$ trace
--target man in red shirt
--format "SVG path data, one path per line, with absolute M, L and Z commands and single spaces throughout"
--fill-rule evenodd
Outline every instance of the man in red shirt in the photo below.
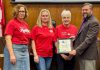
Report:
M 70 23 L 71 21 L 71 12 L 68 10 L 63 10 L 61 14 L 62 20 L 62 24 L 58 25 L 56 28 L 56 35 L 57 39 L 62 39 L 69 38 L 73 38 L 74 39 L 77 33 L 77 29 L 76 26 L 75 26 Z M 57 54 L 57 70 L 74 70 L 74 67 L 75 61 L 74 57 L 72 57 L 68 54 Z M 58 46 L 55 47 L 58 48 Z

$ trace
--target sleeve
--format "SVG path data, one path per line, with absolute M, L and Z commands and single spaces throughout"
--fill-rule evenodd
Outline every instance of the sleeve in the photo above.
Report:
M 75 36 L 76 37 L 78 30 L 76 26 L 74 24 L 72 29 L 71 33 L 72 31 L 72 36 Z
M 89 26 L 89 27 L 86 38 L 85 39 L 82 43 L 82 44 L 79 45 L 76 49 L 78 55 L 81 55 L 89 46 L 97 37 L 99 30 L 99 24 L 96 22 L 92 22 Z
M 34 40 L 36 39 L 36 27 L 35 25 L 32 29 L 31 34 L 31 39 Z
M 78 31 L 77 27 L 75 27 L 75 32 L 74 30 L 75 37 L 77 35 Z
M 58 36 L 58 27 L 56 27 L 55 32 L 55 42 L 57 42 Z
M 77 35 L 78 30 L 76 26 L 73 26 L 73 29 L 71 30 L 71 34 L 69 38 L 72 38 L 73 43 L 74 42 Z
M 5 31 L 5 35 L 13 35 L 15 27 L 14 26 L 14 22 L 9 22 L 6 27 Z
M 56 32 L 55 28 L 53 28 L 54 36 L 53 37 L 53 41 L 56 42 L 56 33 L 54 32 Z

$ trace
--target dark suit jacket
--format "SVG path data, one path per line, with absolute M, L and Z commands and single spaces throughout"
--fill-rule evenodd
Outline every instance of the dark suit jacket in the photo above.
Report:
M 92 60 L 97 59 L 98 55 L 97 42 L 97 37 L 99 30 L 99 23 L 95 17 L 91 15 L 91 16 L 87 18 L 87 20 L 83 26 L 81 30 L 80 29 L 76 37 L 74 44 L 75 50 L 76 48 L 77 56 L 81 59 L 94 59 Z

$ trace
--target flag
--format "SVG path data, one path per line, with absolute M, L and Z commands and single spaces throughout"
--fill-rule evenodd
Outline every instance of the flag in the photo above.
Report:
M 5 24 L 4 11 L 3 0 L 0 0 L 0 36 L 1 38 L 4 34 L 4 28 Z

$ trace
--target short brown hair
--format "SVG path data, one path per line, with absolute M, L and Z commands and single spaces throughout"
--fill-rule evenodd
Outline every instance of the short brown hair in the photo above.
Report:
M 93 5 L 90 3 L 84 3 L 82 7 L 86 6 L 87 5 L 92 9 L 93 9 Z
M 28 15 L 28 11 L 25 5 L 21 4 L 18 4 L 14 7 L 13 12 L 13 17 L 15 17 L 16 18 L 19 12 L 20 7 L 24 7 L 25 11 L 25 17 L 24 17 L 25 19 Z

